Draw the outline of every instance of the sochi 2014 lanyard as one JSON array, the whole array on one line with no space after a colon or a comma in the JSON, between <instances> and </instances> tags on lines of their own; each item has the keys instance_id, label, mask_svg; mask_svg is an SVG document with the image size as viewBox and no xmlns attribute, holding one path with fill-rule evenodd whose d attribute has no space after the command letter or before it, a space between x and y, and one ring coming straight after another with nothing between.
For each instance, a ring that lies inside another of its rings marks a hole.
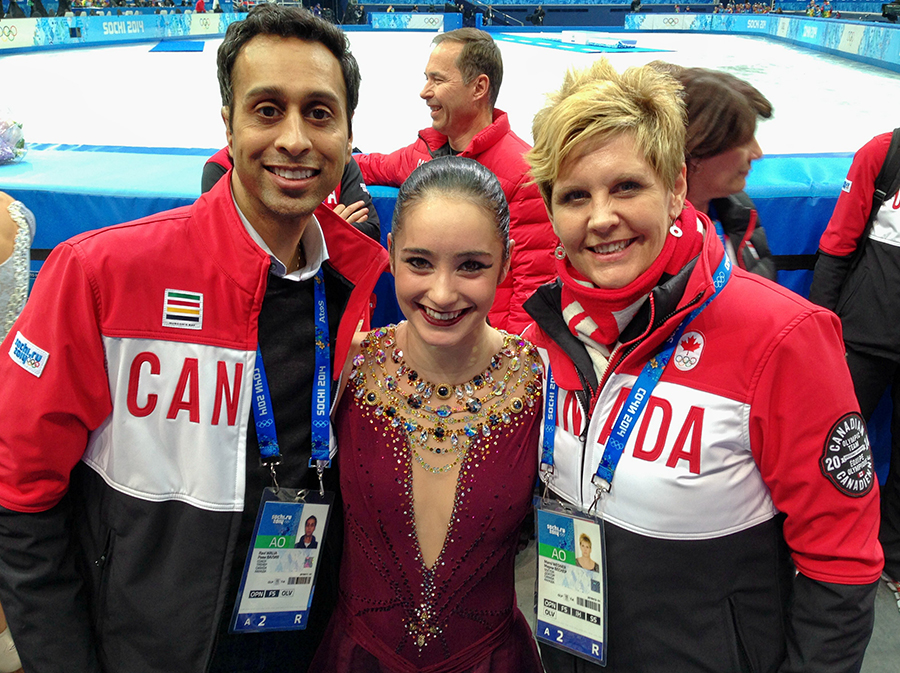
<instances>
[{"instance_id":1,"label":"sochi 2014 lanyard","mask_svg":"<svg viewBox=\"0 0 900 673\"><path fill-rule=\"evenodd\" d=\"M682 335L687 327L722 290L730 278L732 266L726 252L713 275L715 291L702 305L692 311L666 340L660 353L646 363L637 379L619 413L592 482L597 490L596 497L590 508L593 508L603 495L609 492L616 468L632 431L649 400L650 396L660 379ZM547 485L553 472L553 461L557 407L558 388L549 365L546 370L548 375L545 402L544 434L541 459L541 469L542 477Z\"/></svg>"},{"instance_id":2,"label":"sochi 2014 lanyard","mask_svg":"<svg viewBox=\"0 0 900 673\"><path fill-rule=\"evenodd\" d=\"M715 228L717 235L726 251L728 250L727 245L727 239L725 235L724 230L721 223L718 219L713 219L713 224Z\"/></svg>"},{"instance_id":3,"label":"sochi 2014 lanyard","mask_svg":"<svg viewBox=\"0 0 900 673\"><path fill-rule=\"evenodd\" d=\"M315 298L315 366L312 404L311 425L312 446L309 466L316 468L319 477L320 493L324 493L323 477L324 469L330 466L330 431L329 412L331 393L330 347L328 317L323 272L321 267L314 278ZM279 489L274 468L281 463L281 455L276 433L272 403L260 349L257 345L253 390L253 411L261 457L261 464L269 467L275 489Z\"/></svg>"}]
</instances>

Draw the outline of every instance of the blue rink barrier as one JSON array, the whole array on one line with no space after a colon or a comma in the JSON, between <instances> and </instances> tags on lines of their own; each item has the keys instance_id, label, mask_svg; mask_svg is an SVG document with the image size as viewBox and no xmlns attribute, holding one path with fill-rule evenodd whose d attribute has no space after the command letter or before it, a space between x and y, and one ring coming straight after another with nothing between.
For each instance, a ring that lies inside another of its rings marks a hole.
<instances>
[{"instance_id":1,"label":"blue rink barrier","mask_svg":"<svg viewBox=\"0 0 900 673\"><path fill-rule=\"evenodd\" d=\"M39 225L34 247L39 250L49 250L62 241L81 232L127 221L193 202L199 196L200 178L205 161L216 149L145 148L90 146L32 145L23 162L0 166L0 188L25 202L36 214ZM827 155L768 155L755 163L747 181L747 192L754 200L774 254L789 259L816 254L819 239L832 212L853 156L847 153ZM373 199L382 223L383 244L389 230L397 189L372 186ZM779 271L779 283L805 296L811 281L811 270Z\"/></svg>"},{"instance_id":2,"label":"blue rink barrier","mask_svg":"<svg viewBox=\"0 0 900 673\"><path fill-rule=\"evenodd\" d=\"M81 232L124 222L192 203L200 195L200 180L204 163L216 150L167 150L163 148L131 148L84 146L30 146L24 160L17 163L0 166L0 188L22 201L35 213L38 225L33 247L39 251L33 264L33 272L39 269L42 257L59 243Z\"/></svg>"},{"instance_id":3,"label":"blue rink barrier","mask_svg":"<svg viewBox=\"0 0 900 673\"><path fill-rule=\"evenodd\" d=\"M23 162L0 166L0 189L11 193L31 207L38 219L39 225L34 247L39 250L49 250L62 241L78 233L131 220L171 208L192 203L198 197L203 164L217 149L144 148L88 146L32 145ZM832 211L853 156L849 153L828 155L768 155L756 162L748 178L747 191L754 200L774 254L790 258L813 255ZM372 186L373 198L381 219L383 236L389 231L396 189ZM779 271L779 283L805 296L811 281L811 270ZM379 303L390 303L390 296Z\"/></svg>"},{"instance_id":4,"label":"blue rink barrier","mask_svg":"<svg viewBox=\"0 0 900 673\"><path fill-rule=\"evenodd\" d=\"M686 31L762 35L772 39L802 46L818 51L836 55L895 71L900 71L900 27L894 24L886 23L861 22L779 15L731 14L654 14L632 13L625 16L625 29L633 31Z\"/></svg>"}]
</instances>

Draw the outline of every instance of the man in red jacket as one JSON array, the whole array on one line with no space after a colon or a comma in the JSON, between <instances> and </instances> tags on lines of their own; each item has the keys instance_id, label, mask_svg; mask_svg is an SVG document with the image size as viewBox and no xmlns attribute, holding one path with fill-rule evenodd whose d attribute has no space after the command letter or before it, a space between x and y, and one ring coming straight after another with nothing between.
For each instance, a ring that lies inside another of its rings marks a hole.
<instances>
[{"instance_id":1,"label":"man in red jacket","mask_svg":"<svg viewBox=\"0 0 900 673\"><path fill-rule=\"evenodd\" d=\"M425 71L426 85L419 94L431 111L432 127L420 131L415 143L389 154L357 155L366 184L398 187L418 165L438 156L455 155L473 158L488 168L498 177L509 204L511 218L510 235L514 242L510 272L499 288L489 318L493 326L515 333L521 332L531 321L522 308L523 303L537 287L555 277L553 251L557 242L538 191L532 182L523 155L531 147L511 130L506 112L494 108L502 80L503 68L500 50L487 32L471 28L465 28L438 35Z\"/></svg>"},{"instance_id":2,"label":"man in red jacket","mask_svg":"<svg viewBox=\"0 0 900 673\"><path fill-rule=\"evenodd\" d=\"M217 58L225 130L234 167L193 205L80 235L57 246L41 270L28 303L3 344L0 362L0 597L25 670L46 672L213 673L306 671L335 606L342 539L341 501L320 524L317 545L319 571L314 592L268 595L295 601L286 621L282 607L240 600L243 569L255 545L254 526L264 493L302 496L296 489L340 491L336 467L325 468L330 452L327 416L355 331L368 323L370 295L387 262L386 250L321 204L337 185L348 159L352 115L358 99L359 71L343 32L306 11L263 2L228 28ZM300 511L277 515L281 539L300 521Z\"/></svg>"}]
</instances>

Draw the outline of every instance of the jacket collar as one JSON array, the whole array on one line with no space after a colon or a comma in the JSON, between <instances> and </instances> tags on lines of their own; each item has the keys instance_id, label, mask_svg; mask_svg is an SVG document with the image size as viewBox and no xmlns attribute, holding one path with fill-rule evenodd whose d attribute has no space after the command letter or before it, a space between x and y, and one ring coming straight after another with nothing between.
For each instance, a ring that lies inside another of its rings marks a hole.
<instances>
[{"instance_id":1,"label":"jacket collar","mask_svg":"<svg viewBox=\"0 0 900 673\"><path fill-rule=\"evenodd\" d=\"M188 207L190 225L200 237L203 249L193 253L205 255L218 267L221 274L249 294L262 300L266 285L270 261L269 255L255 243L241 221L231 195L231 170L213 188ZM320 205L314 213L320 225L330 257L327 263L354 287L347 309L350 320L342 320L336 337L335 360L342 359L348 351L355 331L360 327L368 328L369 301L378 280L388 265L388 256L384 248L331 211L326 205ZM341 368L336 366L335 376L339 375Z\"/></svg>"},{"instance_id":2,"label":"jacket collar","mask_svg":"<svg viewBox=\"0 0 900 673\"><path fill-rule=\"evenodd\" d=\"M245 228L237 212L231 193L231 173L230 169L213 187L210 191L204 194L190 207L190 226L201 237L203 249L193 254L207 255L223 274L251 294L255 295L260 284L264 282L269 266L269 255L255 243Z\"/></svg>"},{"instance_id":3,"label":"jacket collar","mask_svg":"<svg viewBox=\"0 0 900 673\"><path fill-rule=\"evenodd\" d=\"M510 127L507 113L495 108L493 112L493 119L491 124L475 135L467 147L461 152L459 156L470 157L478 156L491 147L510 132ZM431 126L419 131L419 136L426 144L432 156L438 150L448 143L447 136L436 131Z\"/></svg>"},{"instance_id":4,"label":"jacket collar","mask_svg":"<svg viewBox=\"0 0 900 673\"><path fill-rule=\"evenodd\" d=\"M682 268L676 275L664 277L632 320L623 330L620 338L628 358L641 357L648 359L691 310L711 296L715 290L712 274L724 254L724 250L707 216L690 208L685 213L695 213L699 224L704 229L704 241L701 253ZM542 286L524 304L525 311L534 319L539 331L530 330L525 334L539 346L547 349L555 377L561 386L568 389L582 389L586 381L590 387L585 393L593 393L598 383L584 345L571 334L561 312L561 286L558 279L553 283ZM693 226L686 223L682 215L680 227Z\"/></svg>"}]
</instances>

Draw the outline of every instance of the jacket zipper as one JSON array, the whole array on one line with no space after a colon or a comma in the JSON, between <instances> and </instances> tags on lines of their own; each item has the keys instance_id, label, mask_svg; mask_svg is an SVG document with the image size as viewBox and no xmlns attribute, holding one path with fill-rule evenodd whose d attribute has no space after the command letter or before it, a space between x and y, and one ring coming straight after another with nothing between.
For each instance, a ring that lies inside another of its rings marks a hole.
<instances>
[{"instance_id":1,"label":"jacket zipper","mask_svg":"<svg viewBox=\"0 0 900 673\"><path fill-rule=\"evenodd\" d=\"M626 346L618 344L610 355L609 363L601 379L595 392L591 398L589 406L590 411L586 411L586 417L585 429L581 439L583 451L582 474L583 475L586 468L586 463L588 455L586 448L587 430L589 426L592 412L606 383L611 375L625 359L629 355L651 335L654 331L651 327L646 333ZM702 290L694 299L667 315L659 324L663 325L677 315L689 310L701 301L703 294ZM615 358L625 347L625 352L620 357ZM585 385L582 375L578 372L583 385ZM581 492L581 502L584 502L584 494ZM653 323L653 317L651 312L651 326ZM655 305L651 305L654 310Z\"/></svg>"}]
</instances>

